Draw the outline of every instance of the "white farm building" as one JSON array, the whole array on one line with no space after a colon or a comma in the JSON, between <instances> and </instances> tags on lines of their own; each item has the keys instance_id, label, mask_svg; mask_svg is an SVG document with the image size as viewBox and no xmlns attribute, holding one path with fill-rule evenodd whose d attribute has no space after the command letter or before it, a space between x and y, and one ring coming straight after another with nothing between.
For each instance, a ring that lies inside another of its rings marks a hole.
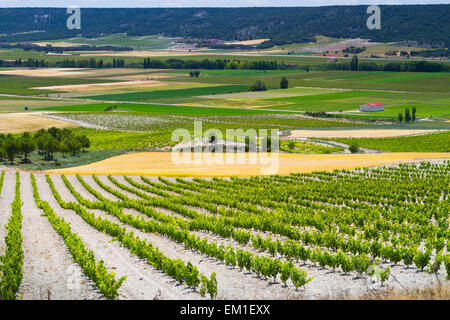
<instances>
[{"instance_id":1,"label":"white farm building","mask_svg":"<svg viewBox=\"0 0 450 320\"><path fill-rule=\"evenodd\" d=\"M384 111L384 104L376 102L372 103L370 103L364 104L359 106L359 111L368 112L373 112Z\"/></svg>"}]
</instances>

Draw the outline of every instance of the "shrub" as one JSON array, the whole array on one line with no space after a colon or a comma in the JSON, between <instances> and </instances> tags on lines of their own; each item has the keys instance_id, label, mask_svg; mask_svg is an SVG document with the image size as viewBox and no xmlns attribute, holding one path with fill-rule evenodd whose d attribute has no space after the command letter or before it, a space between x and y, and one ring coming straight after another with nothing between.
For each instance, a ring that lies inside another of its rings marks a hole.
<instances>
[{"instance_id":1,"label":"shrub","mask_svg":"<svg viewBox=\"0 0 450 320\"><path fill-rule=\"evenodd\" d=\"M283 77L280 82L280 88L283 89L287 89L289 85L289 83L286 77Z\"/></svg>"},{"instance_id":2,"label":"shrub","mask_svg":"<svg viewBox=\"0 0 450 320\"><path fill-rule=\"evenodd\" d=\"M260 80L257 80L249 89L249 91L263 91L267 90L267 88L264 82Z\"/></svg>"},{"instance_id":3,"label":"shrub","mask_svg":"<svg viewBox=\"0 0 450 320\"><path fill-rule=\"evenodd\" d=\"M348 148L351 153L358 153L360 150L358 146L353 144L348 147L350 148Z\"/></svg>"}]
</instances>

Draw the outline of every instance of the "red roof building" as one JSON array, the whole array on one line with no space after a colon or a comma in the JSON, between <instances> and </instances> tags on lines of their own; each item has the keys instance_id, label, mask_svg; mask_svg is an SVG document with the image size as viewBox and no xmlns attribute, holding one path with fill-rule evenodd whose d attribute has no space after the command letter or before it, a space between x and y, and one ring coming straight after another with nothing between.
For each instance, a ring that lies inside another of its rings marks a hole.
<instances>
[{"instance_id":1,"label":"red roof building","mask_svg":"<svg viewBox=\"0 0 450 320\"><path fill-rule=\"evenodd\" d=\"M374 103L370 103L364 104L359 106L359 111L367 112L371 112L384 111L384 104L377 102L372 102Z\"/></svg>"}]
</instances>

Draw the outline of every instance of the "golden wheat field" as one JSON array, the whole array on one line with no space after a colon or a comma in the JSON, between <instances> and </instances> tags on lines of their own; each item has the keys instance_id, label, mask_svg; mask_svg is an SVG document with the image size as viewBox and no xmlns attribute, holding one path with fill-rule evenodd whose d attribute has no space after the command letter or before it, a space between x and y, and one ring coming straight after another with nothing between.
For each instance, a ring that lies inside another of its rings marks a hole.
<instances>
[{"instance_id":1,"label":"golden wheat field","mask_svg":"<svg viewBox=\"0 0 450 320\"><path fill-rule=\"evenodd\" d=\"M106 174L129 175L172 176L220 177L229 176L249 176L275 174L286 175L292 173L305 173L317 171L332 171L336 169L350 169L408 162L430 159L450 159L450 154L446 153L388 153L366 154L293 154L286 153L272 154L234 154L234 162L229 164L225 163L221 164L214 163L212 158L205 159L202 163L194 164L194 153L190 153L186 164L178 164L173 161L171 152L143 152L125 154L94 163L77 167L49 170L48 173L63 174L97 174L102 175ZM248 157L256 157L256 163L250 165ZM245 161L241 164L236 164L239 156Z\"/></svg>"},{"instance_id":2,"label":"golden wheat field","mask_svg":"<svg viewBox=\"0 0 450 320\"><path fill-rule=\"evenodd\" d=\"M47 118L39 115L42 113L7 113L1 114L0 112L0 133L12 133L12 134L25 132L30 131L36 131L42 128L47 129L52 127L63 128L68 128L77 127L78 125L68 122Z\"/></svg>"}]
</instances>

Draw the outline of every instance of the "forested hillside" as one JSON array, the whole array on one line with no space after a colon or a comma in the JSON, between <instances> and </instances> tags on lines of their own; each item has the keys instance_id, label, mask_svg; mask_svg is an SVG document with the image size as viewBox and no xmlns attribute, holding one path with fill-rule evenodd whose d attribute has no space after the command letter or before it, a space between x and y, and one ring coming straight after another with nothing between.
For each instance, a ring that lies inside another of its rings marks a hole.
<instances>
[{"instance_id":1,"label":"forested hillside","mask_svg":"<svg viewBox=\"0 0 450 320\"><path fill-rule=\"evenodd\" d=\"M126 33L130 35L162 34L168 36L178 36L192 38L211 38L225 40L245 40L259 38L269 38L273 40L263 46L299 42L312 41L316 35L351 38L358 37L381 41L416 40L420 42L444 45L448 47L450 30L450 5L395 5L391 6L381 6L381 30L369 30L366 26L366 21L369 16L366 12L367 6L339 6L317 7L276 8L154 8L100 9L96 8L82 9L82 30L67 30L66 25L67 14L64 8L0 8L0 41L22 41L71 37L79 34L88 37L117 33Z\"/></svg>"}]
</instances>

